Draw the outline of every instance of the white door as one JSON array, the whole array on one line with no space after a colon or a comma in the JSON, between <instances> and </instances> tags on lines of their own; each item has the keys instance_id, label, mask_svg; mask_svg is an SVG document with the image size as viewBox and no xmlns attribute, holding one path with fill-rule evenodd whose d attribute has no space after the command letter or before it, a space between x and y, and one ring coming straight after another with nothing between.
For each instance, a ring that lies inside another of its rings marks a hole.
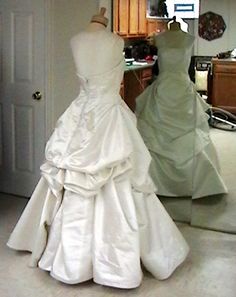
<instances>
[{"instance_id":1,"label":"white door","mask_svg":"<svg viewBox=\"0 0 236 297\"><path fill-rule=\"evenodd\" d=\"M29 197L39 178L39 167L43 159L45 139L45 83L44 79L45 75L45 15L44 0L1 0L0 3L0 139L1 143L0 152L0 192L12 193L17 195ZM38 97L39 100L32 98L32 94L39 92Z\"/></svg>"}]
</instances>

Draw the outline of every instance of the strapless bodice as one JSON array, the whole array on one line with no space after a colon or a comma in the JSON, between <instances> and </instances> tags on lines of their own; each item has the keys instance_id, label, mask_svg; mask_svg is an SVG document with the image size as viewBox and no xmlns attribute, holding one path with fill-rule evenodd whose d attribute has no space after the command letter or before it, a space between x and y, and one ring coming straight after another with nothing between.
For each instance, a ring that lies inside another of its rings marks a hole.
<instances>
[{"instance_id":1,"label":"strapless bodice","mask_svg":"<svg viewBox=\"0 0 236 297\"><path fill-rule=\"evenodd\" d=\"M174 48L164 49L164 48L160 50L159 49L158 60L160 74L164 72L181 73L187 74L190 62L191 56L191 51L188 47L187 49L183 48L177 48L179 49Z\"/></svg>"},{"instance_id":2,"label":"strapless bodice","mask_svg":"<svg viewBox=\"0 0 236 297\"><path fill-rule=\"evenodd\" d=\"M160 74L167 72L170 73L177 73L188 74L188 70L191 58L192 50L194 38L191 34L185 33L181 31L176 31L172 32L166 31L168 32L163 33L156 37L156 40L158 48L158 61Z\"/></svg>"},{"instance_id":3,"label":"strapless bodice","mask_svg":"<svg viewBox=\"0 0 236 297\"><path fill-rule=\"evenodd\" d=\"M122 59L118 65L108 71L107 72L96 75L85 77L77 73L77 75L79 79L80 90L83 94L84 93L95 100L99 99L100 98L104 98L104 96L113 94L119 94L120 86L123 77L125 61Z\"/></svg>"}]
</instances>

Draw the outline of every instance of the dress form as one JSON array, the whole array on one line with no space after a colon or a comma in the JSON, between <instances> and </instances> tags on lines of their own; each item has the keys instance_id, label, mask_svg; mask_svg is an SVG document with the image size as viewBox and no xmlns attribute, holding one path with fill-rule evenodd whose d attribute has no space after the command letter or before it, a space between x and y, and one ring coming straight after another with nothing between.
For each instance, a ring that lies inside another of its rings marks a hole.
<instances>
[{"instance_id":1,"label":"dress form","mask_svg":"<svg viewBox=\"0 0 236 297\"><path fill-rule=\"evenodd\" d=\"M180 23L176 21L176 17L173 17L173 21L170 23L169 24L169 30L172 31L180 31L181 29Z\"/></svg>"},{"instance_id":2,"label":"dress form","mask_svg":"<svg viewBox=\"0 0 236 297\"><path fill-rule=\"evenodd\" d=\"M88 31L96 31L103 30L107 27L108 21L108 20L105 16L106 8L102 7L100 10L99 14L93 16L91 19L90 23L87 28Z\"/></svg>"},{"instance_id":3,"label":"dress form","mask_svg":"<svg viewBox=\"0 0 236 297\"><path fill-rule=\"evenodd\" d=\"M136 127L136 119L119 94L122 77L124 73L123 39L105 29L103 14L93 16L87 29L72 38L71 44L78 72L80 89L79 93L59 119L45 149L45 161L40 168L42 176L26 208L7 243L12 249L32 251L31 264L49 272L52 277L67 284L81 283L92 279L98 284L127 289L138 287L142 280L142 265L158 279L168 278L171 274L186 258L189 247L155 194L155 187L149 175L151 157Z\"/></svg>"},{"instance_id":4,"label":"dress form","mask_svg":"<svg viewBox=\"0 0 236 297\"><path fill-rule=\"evenodd\" d=\"M167 24L168 30L171 30L176 31L181 30L185 32L188 32L188 27L189 27L187 23L183 21L180 17L176 17L174 16L172 20Z\"/></svg>"},{"instance_id":5,"label":"dress form","mask_svg":"<svg viewBox=\"0 0 236 297\"><path fill-rule=\"evenodd\" d=\"M91 32L96 32L101 30L105 30L106 28L103 24L95 22L92 22L87 26L86 31Z\"/></svg>"},{"instance_id":6,"label":"dress form","mask_svg":"<svg viewBox=\"0 0 236 297\"><path fill-rule=\"evenodd\" d=\"M156 36L154 40L154 42L157 47L165 45L166 46L170 48L176 48L187 47L192 45L195 39L194 36L190 34L186 31L186 26L183 30L182 27L182 23L176 20L176 18L174 15L172 22L171 20L168 24L168 30L163 33Z\"/></svg>"},{"instance_id":7,"label":"dress form","mask_svg":"<svg viewBox=\"0 0 236 297\"><path fill-rule=\"evenodd\" d=\"M168 30L163 33L159 34L155 37L155 43L158 48L158 59L159 73L157 78L136 100L136 113L138 120L138 128L141 133L146 144L150 151L153 160L150 169L151 175L157 187L157 194L164 196L181 197L188 196L194 199L219 193L223 193L228 192L219 173L215 151L209 135L209 128L207 118L205 112L209 107L202 99L196 91L195 86L190 80L188 70L191 58L194 40L194 36L181 30L180 23L174 18ZM200 178L207 172L208 180L204 177L204 183Z\"/></svg>"},{"instance_id":8,"label":"dress form","mask_svg":"<svg viewBox=\"0 0 236 297\"><path fill-rule=\"evenodd\" d=\"M108 19L104 15L106 9L102 8L99 14L92 17L91 21L85 30L81 32L75 36L71 39L71 46L73 55L77 70L77 73L79 73L85 77L87 77L100 74L105 72L119 64L123 58L123 52L124 42L122 38L106 29Z\"/></svg>"}]
</instances>

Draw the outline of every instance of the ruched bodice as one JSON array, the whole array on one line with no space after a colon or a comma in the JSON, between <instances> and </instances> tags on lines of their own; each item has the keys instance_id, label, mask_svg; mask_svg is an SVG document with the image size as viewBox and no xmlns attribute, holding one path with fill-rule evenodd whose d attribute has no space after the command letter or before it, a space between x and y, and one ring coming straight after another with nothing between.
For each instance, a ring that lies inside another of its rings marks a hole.
<instances>
[{"instance_id":1,"label":"ruched bodice","mask_svg":"<svg viewBox=\"0 0 236 297\"><path fill-rule=\"evenodd\" d=\"M115 67L103 73L84 77L78 74L80 89L80 94L72 103L57 122L57 126L47 144L45 153L47 161L52 163L61 168L69 168L75 170L79 170L93 172L99 171L107 165L107 158L102 158L98 147L102 148L104 141L103 137L108 137L108 135L100 135L98 131L106 129L113 129L113 121L118 115L116 111L112 120L110 114L114 112L113 106L125 104L119 94L120 86L124 71L124 58ZM117 142L117 146L116 154L109 150L109 162L119 161L124 155L123 147L118 145L118 142L122 140L117 138L113 143ZM132 150L132 146L126 146L125 156L128 156ZM125 135L128 133L124 131L120 134ZM105 120L101 121L102 117ZM128 134L126 139L129 139ZM121 125L120 129L123 129Z\"/></svg>"}]
</instances>

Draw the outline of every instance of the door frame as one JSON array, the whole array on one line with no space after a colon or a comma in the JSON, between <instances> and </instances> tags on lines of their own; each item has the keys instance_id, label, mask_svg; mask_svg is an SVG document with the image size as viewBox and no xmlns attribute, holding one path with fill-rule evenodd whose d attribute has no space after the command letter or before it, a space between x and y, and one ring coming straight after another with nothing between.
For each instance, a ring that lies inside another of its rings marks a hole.
<instances>
[{"instance_id":1,"label":"door frame","mask_svg":"<svg viewBox=\"0 0 236 297\"><path fill-rule=\"evenodd\" d=\"M44 47L45 55L45 65L44 69L45 73L45 89L44 87L45 95L44 94L45 101L45 137L44 141L45 145L48 138L53 128L54 101L53 90L53 61L52 57L54 48L53 41L53 16L54 0L44 0L45 22L45 30L44 34L45 38L45 49Z\"/></svg>"}]
</instances>

